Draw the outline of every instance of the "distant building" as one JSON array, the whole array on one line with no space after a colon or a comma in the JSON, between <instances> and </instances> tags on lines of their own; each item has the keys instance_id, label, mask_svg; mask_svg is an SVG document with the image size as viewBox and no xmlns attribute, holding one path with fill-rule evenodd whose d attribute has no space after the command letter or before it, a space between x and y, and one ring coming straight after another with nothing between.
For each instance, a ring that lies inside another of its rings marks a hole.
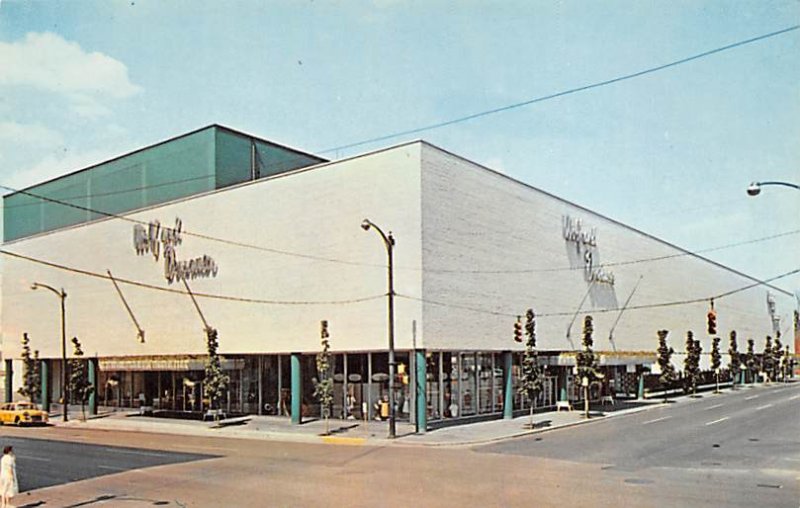
<instances>
[{"instance_id":1,"label":"distant building","mask_svg":"<svg viewBox=\"0 0 800 508\"><path fill-rule=\"evenodd\" d=\"M319 414L312 394L321 320L328 320L335 367L334 417L378 417L388 388L387 329L387 253L377 233L359 228L365 217L394 237L395 339L397 353L396 408L399 417L435 425L454 420L507 416L528 406L515 390L523 344L513 341L514 322L530 308L535 309L538 344L547 377L538 405L553 408L557 400L583 397L574 377L575 351L581 347L583 315L594 316L594 340L606 378L591 394L638 394L640 381L654 362L658 329L671 329L670 344L682 352L686 331L692 329L709 352L706 316L713 296L725 352L730 330L738 330L740 351L751 336L760 347L773 325L765 298L769 290L779 316L792 312L792 295L422 141L412 142L333 162L214 125L5 196L2 332L9 389L21 383L20 339L25 331L45 362L45 398L57 398L61 368L59 301L55 295L29 289L34 282L65 290L67 338L79 336L97 387L96 404L126 407L148 406L160 411L190 415L204 411L203 371L206 346L203 320L219 331L220 352L231 382L225 403L228 413L289 414L293 397L304 415ZM196 299L197 308L185 288L185 279Z\"/></svg>"}]
</instances>

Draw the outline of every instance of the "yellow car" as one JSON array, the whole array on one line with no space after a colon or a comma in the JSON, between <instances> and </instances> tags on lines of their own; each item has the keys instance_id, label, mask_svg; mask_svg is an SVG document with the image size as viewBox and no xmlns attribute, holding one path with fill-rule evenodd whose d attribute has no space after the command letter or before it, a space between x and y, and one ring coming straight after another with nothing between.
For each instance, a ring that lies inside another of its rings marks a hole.
<instances>
[{"instance_id":1,"label":"yellow car","mask_svg":"<svg viewBox=\"0 0 800 508\"><path fill-rule=\"evenodd\" d=\"M43 425L48 423L48 414L37 407L36 405L29 402L13 402L0 405L0 424L29 425Z\"/></svg>"}]
</instances>

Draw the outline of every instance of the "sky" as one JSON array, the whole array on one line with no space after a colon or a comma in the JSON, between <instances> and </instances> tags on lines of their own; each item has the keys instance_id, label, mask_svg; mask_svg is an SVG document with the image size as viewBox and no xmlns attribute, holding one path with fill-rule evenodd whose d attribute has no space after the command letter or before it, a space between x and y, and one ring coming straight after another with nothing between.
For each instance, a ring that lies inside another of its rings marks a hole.
<instances>
[{"instance_id":1,"label":"sky","mask_svg":"<svg viewBox=\"0 0 800 508\"><path fill-rule=\"evenodd\" d=\"M766 187L757 198L744 192L751 181L800 182L800 29L630 79L434 129L339 150L325 150L443 122L631 74L800 24L800 1L675 2L619 1L403 1L399 0L287 1L75 1L0 0L0 185L19 189L215 122L334 159L419 138L689 250L763 280L800 268L800 191L780 186ZM800 291L800 274L773 282L789 292Z\"/></svg>"}]
</instances>

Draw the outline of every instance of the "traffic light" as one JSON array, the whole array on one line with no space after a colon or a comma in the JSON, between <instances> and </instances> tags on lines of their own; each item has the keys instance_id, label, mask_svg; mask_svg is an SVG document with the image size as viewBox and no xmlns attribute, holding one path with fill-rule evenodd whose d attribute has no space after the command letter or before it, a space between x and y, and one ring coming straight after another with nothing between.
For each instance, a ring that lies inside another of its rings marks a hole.
<instances>
[{"instance_id":1,"label":"traffic light","mask_svg":"<svg viewBox=\"0 0 800 508\"><path fill-rule=\"evenodd\" d=\"M522 327L519 316L514 324L514 340L519 343L523 342Z\"/></svg>"},{"instance_id":2,"label":"traffic light","mask_svg":"<svg viewBox=\"0 0 800 508\"><path fill-rule=\"evenodd\" d=\"M716 319L717 319L716 311L712 308L707 315L707 330L709 335L717 335L717 323Z\"/></svg>"}]
</instances>

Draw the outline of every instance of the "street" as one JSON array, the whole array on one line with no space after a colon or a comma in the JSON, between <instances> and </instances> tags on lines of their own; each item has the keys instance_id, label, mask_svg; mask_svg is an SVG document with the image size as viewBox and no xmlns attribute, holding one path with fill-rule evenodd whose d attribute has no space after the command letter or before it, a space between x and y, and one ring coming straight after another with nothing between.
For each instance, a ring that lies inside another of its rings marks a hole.
<instances>
[{"instance_id":1,"label":"street","mask_svg":"<svg viewBox=\"0 0 800 508\"><path fill-rule=\"evenodd\" d=\"M3 446L12 445L17 459L20 491L26 491L73 482L104 475L174 463L212 458L214 455L207 455L136 449L128 447L113 447L81 443L3 436Z\"/></svg>"},{"instance_id":2,"label":"street","mask_svg":"<svg viewBox=\"0 0 800 508\"><path fill-rule=\"evenodd\" d=\"M800 454L798 411L800 384L743 389L718 395L703 393L702 397L656 406L641 412L480 446L465 447L383 446L352 446L118 432L61 427L19 429L4 427L2 440L17 447L21 486L50 484L54 486L22 493L16 506L253 506L429 506L617 506L622 503L637 506L722 506L797 507L799 498ZM98 472L99 465L120 468Z\"/></svg>"},{"instance_id":3,"label":"street","mask_svg":"<svg viewBox=\"0 0 800 508\"><path fill-rule=\"evenodd\" d=\"M800 468L800 386L794 384L767 388L743 389L718 395L706 393L680 404L668 404L623 418L603 420L590 425L477 448L480 452L522 455L596 464L601 467L604 474L619 481L646 486L680 505L725 505L793 506L798 498L798 479Z\"/></svg>"}]
</instances>

